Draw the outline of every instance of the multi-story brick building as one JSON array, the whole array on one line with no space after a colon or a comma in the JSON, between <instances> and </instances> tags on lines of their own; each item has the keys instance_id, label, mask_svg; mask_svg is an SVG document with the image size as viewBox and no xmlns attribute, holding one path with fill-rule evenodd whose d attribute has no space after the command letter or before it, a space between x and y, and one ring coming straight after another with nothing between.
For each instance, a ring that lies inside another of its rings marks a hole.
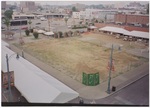
<instances>
[{"instance_id":1,"label":"multi-story brick building","mask_svg":"<svg viewBox=\"0 0 150 108\"><path fill-rule=\"evenodd\" d=\"M1 4L2 2L1 7L1 9L4 10L6 10L6 1L2 1Z\"/></svg>"},{"instance_id":2,"label":"multi-story brick building","mask_svg":"<svg viewBox=\"0 0 150 108\"><path fill-rule=\"evenodd\" d=\"M20 3L21 9L24 11L22 12L35 11L36 9L35 2L29 1L21 1Z\"/></svg>"},{"instance_id":3,"label":"multi-story brick building","mask_svg":"<svg viewBox=\"0 0 150 108\"><path fill-rule=\"evenodd\" d=\"M140 24L145 25L149 23L149 15L135 14L116 14L115 17L115 22L120 22L126 24L136 24L136 23Z\"/></svg>"}]
</instances>

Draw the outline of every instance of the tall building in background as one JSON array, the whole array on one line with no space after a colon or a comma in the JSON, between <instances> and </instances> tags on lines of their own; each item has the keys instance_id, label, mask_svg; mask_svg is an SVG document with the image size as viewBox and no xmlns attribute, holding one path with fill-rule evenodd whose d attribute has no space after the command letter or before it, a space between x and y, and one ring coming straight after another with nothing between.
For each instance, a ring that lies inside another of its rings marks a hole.
<instances>
[{"instance_id":1,"label":"tall building in background","mask_svg":"<svg viewBox=\"0 0 150 108\"><path fill-rule=\"evenodd\" d=\"M24 12L35 11L36 9L35 2L31 1L22 1L21 0L20 5L22 12Z\"/></svg>"},{"instance_id":2,"label":"tall building in background","mask_svg":"<svg viewBox=\"0 0 150 108\"><path fill-rule=\"evenodd\" d=\"M85 10L86 5L84 4L77 3L72 5L72 6L76 7L78 11L82 11Z\"/></svg>"},{"instance_id":3,"label":"tall building in background","mask_svg":"<svg viewBox=\"0 0 150 108\"><path fill-rule=\"evenodd\" d=\"M2 1L1 4L2 2L1 7L1 9L4 10L6 10L6 1Z\"/></svg>"}]
</instances>

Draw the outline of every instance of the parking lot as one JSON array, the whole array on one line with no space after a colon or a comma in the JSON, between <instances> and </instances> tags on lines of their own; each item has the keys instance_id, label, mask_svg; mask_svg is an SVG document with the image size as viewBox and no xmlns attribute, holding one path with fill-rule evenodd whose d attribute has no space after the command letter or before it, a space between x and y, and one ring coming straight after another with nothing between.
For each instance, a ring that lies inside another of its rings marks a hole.
<instances>
[{"instance_id":1,"label":"parking lot","mask_svg":"<svg viewBox=\"0 0 150 108\"><path fill-rule=\"evenodd\" d=\"M69 18L67 22L67 26L65 20L63 19L55 20L57 19L51 19L48 21L49 20L42 21L39 19L31 19L31 23L32 21L31 25L28 24L29 25L14 26L10 26L10 30L18 33L20 32L20 29L23 29L21 30L23 33L26 27L30 28L30 25L32 29L33 28L39 28L49 31L49 27L50 27L50 31L56 32L60 31L65 32L63 31L68 31L70 30L68 26L70 26L74 24L79 24L79 20L78 19L74 19L74 20L71 18ZM5 24L2 24L3 29L2 29L3 31L7 29L5 28L7 28Z\"/></svg>"}]
</instances>

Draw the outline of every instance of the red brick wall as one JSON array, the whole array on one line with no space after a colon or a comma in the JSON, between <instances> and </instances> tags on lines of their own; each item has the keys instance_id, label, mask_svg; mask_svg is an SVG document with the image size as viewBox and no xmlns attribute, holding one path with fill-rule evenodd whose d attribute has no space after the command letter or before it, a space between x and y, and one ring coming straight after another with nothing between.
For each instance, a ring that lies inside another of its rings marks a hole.
<instances>
[{"instance_id":1,"label":"red brick wall","mask_svg":"<svg viewBox=\"0 0 150 108\"><path fill-rule=\"evenodd\" d=\"M130 15L120 14L116 14L115 17L115 22L121 22L125 23L127 20L127 23L136 23L145 24L149 23L149 16L139 15Z\"/></svg>"},{"instance_id":2,"label":"red brick wall","mask_svg":"<svg viewBox=\"0 0 150 108\"><path fill-rule=\"evenodd\" d=\"M121 22L125 23L126 17L126 15L124 14L116 14L115 17L115 22Z\"/></svg>"}]
</instances>

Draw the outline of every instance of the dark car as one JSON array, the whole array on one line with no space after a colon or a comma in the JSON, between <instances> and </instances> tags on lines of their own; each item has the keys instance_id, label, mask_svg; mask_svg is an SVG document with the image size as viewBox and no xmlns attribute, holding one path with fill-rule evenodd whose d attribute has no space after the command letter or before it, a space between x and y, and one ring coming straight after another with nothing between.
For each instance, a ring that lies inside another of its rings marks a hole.
<instances>
[{"instance_id":1,"label":"dark car","mask_svg":"<svg viewBox=\"0 0 150 108\"><path fill-rule=\"evenodd\" d=\"M5 29L5 27L1 27L1 30L4 31Z\"/></svg>"},{"instance_id":2,"label":"dark car","mask_svg":"<svg viewBox=\"0 0 150 108\"><path fill-rule=\"evenodd\" d=\"M42 24L40 23L36 23L36 25Z\"/></svg>"}]
</instances>

